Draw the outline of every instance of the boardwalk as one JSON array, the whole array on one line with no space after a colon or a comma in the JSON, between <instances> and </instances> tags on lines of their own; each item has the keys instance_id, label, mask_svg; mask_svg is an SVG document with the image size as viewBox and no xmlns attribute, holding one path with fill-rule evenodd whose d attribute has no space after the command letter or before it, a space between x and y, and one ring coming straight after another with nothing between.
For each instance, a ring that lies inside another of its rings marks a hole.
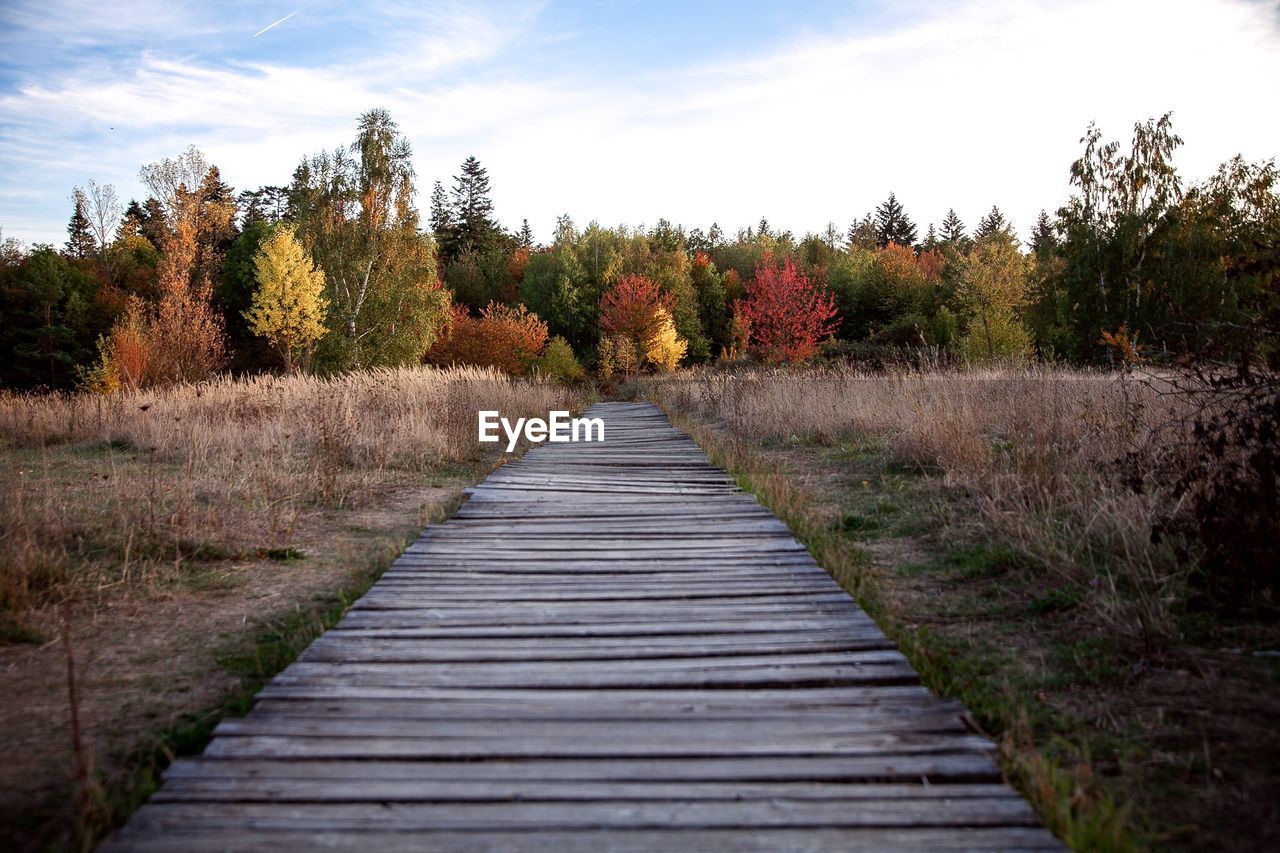
<instances>
[{"instance_id":1,"label":"boardwalk","mask_svg":"<svg viewBox=\"0 0 1280 853\"><path fill-rule=\"evenodd\" d=\"M222 722L202 758L176 761L158 792L105 847L111 850L293 849L614 851L653 850L1043 849L1057 847L1023 799L1001 783L987 740L965 731L959 705L932 697L900 653L769 512L730 483L691 440L650 404L597 404L588 414L607 418L605 443L544 445L492 474L448 523L429 528L341 621L262 691L248 717Z\"/></svg>"}]
</instances>

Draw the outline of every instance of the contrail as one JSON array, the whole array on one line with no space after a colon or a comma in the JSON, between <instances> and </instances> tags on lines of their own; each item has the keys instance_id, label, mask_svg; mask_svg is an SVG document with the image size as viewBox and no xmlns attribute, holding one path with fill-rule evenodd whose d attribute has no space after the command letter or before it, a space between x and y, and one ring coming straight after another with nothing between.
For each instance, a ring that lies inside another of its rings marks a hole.
<instances>
[{"instance_id":1,"label":"contrail","mask_svg":"<svg viewBox=\"0 0 1280 853\"><path fill-rule=\"evenodd\" d=\"M293 12L272 23L255 33L252 37L255 38L259 36L281 24L298 13L300 9Z\"/></svg>"}]
</instances>

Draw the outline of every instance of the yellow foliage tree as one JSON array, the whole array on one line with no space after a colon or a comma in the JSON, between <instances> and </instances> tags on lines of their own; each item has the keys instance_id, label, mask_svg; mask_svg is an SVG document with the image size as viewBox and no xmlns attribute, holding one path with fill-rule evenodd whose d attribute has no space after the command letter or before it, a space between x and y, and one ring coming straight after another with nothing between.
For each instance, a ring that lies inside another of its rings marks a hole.
<instances>
[{"instance_id":1,"label":"yellow foliage tree","mask_svg":"<svg viewBox=\"0 0 1280 853\"><path fill-rule=\"evenodd\" d=\"M329 304L323 294L325 281L324 273L318 269L296 238L292 226L279 226L263 243L254 260L258 287L253 294L251 306L244 314L254 334L266 339L280 352L286 372L293 373L299 361L306 363L315 344L326 332L324 321Z\"/></svg>"},{"instance_id":2,"label":"yellow foliage tree","mask_svg":"<svg viewBox=\"0 0 1280 853\"><path fill-rule=\"evenodd\" d=\"M1020 360L1027 358L1032 342L1031 336L1019 314L1029 300L1028 285L1029 261L1024 258L1013 241L994 234L980 241L961 266L961 276L956 295L968 312L968 332L962 346L971 359L988 361L1005 359Z\"/></svg>"},{"instance_id":3,"label":"yellow foliage tree","mask_svg":"<svg viewBox=\"0 0 1280 853\"><path fill-rule=\"evenodd\" d=\"M659 307L652 330L645 342L645 355L647 360L659 372L667 372L675 369L686 354L687 342L677 334L671 315L665 308Z\"/></svg>"}]
</instances>

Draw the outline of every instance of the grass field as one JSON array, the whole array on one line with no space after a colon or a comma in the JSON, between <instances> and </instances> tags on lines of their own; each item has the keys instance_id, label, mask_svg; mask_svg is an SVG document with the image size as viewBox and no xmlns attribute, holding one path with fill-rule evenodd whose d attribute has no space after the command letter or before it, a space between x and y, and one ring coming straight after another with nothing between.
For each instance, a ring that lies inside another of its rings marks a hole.
<instances>
[{"instance_id":1,"label":"grass field","mask_svg":"<svg viewBox=\"0 0 1280 853\"><path fill-rule=\"evenodd\" d=\"M863 374L846 368L802 371L689 371L641 381L628 390L652 397L779 515L899 643L932 688L965 701L979 726L1001 742L1003 769L1064 839L1080 849L1233 849L1280 844L1280 741L1273 729L1280 636L1273 613L1226 620L1192 607L1186 566L1174 540L1153 541L1152 523L1180 510L1168 481L1183 459L1190 402L1160 378L1046 369ZM363 372L334 379L262 377L122 395L1 396L0 654L7 695L0 722L21 759L4 765L0 843L15 850L88 844L148 793L168 754L199 749L218 716L243 711L256 688L341 614L428 520L445 515L498 457L476 444L476 410L495 409L510 417L579 408L591 394L477 370ZM68 702L68 663L72 663L77 702Z\"/></svg>"},{"instance_id":2,"label":"grass field","mask_svg":"<svg viewBox=\"0 0 1280 853\"><path fill-rule=\"evenodd\" d=\"M1275 846L1280 818L1280 738L1265 721L1276 716L1279 668L1269 652L1280 645L1274 612L1228 620L1191 607L1185 566L1169 537L1153 542L1152 523L1179 511L1168 473L1179 468L1191 403L1161 379L1049 369L870 374L839 370L691 372L647 384L644 391L656 399L723 464L788 522L815 555L874 614L935 690L964 700L981 727L1001 740L1004 770L1063 838L1080 849L1234 849Z\"/></svg>"},{"instance_id":3,"label":"grass field","mask_svg":"<svg viewBox=\"0 0 1280 853\"><path fill-rule=\"evenodd\" d=\"M517 417L579 407L579 395L554 384L512 380L484 370L403 369L351 374L336 379L259 377L119 395L0 395L0 651L7 699L0 711L7 744L21 756L0 770L0 847L29 850L89 843L149 790L155 765L171 750L198 747L219 714L243 706L255 687L341 612L342 602L360 594L428 520L446 513L498 457L476 444L476 410L497 409ZM67 660L74 661L77 720L71 720Z\"/></svg>"}]
</instances>

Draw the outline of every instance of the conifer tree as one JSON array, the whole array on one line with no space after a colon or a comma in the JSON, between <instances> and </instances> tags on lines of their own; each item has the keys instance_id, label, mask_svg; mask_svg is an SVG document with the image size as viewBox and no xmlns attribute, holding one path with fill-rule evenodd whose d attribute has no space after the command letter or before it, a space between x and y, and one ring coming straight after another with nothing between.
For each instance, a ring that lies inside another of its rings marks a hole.
<instances>
[{"instance_id":1,"label":"conifer tree","mask_svg":"<svg viewBox=\"0 0 1280 853\"><path fill-rule=\"evenodd\" d=\"M430 200L429 225L438 244L443 245L450 240L453 223L453 217L447 194L439 180L434 182Z\"/></svg>"},{"instance_id":2,"label":"conifer tree","mask_svg":"<svg viewBox=\"0 0 1280 853\"><path fill-rule=\"evenodd\" d=\"M532 249L534 239L532 230L529 222L527 218L522 220L522 226L519 235L519 244L520 248L528 249Z\"/></svg>"},{"instance_id":3,"label":"conifer tree","mask_svg":"<svg viewBox=\"0 0 1280 853\"><path fill-rule=\"evenodd\" d=\"M1053 225L1046 211L1042 209L1039 214L1031 235L1031 246L1033 253L1038 256L1054 251L1057 247L1058 243Z\"/></svg>"},{"instance_id":4,"label":"conifer tree","mask_svg":"<svg viewBox=\"0 0 1280 853\"><path fill-rule=\"evenodd\" d=\"M890 193L888 199L877 208L875 214L875 228L877 245L882 248L891 242L904 246L913 246L917 236L917 229L894 194Z\"/></svg>"},{"instance_id":5,"label":"conifer tree","mask_svg":"<svg viewBox=\"0 0 1280 853\"><path fill-rule=\"evenodd\" d=\"M68 239L65 248L67 256L78 259L85 259L93 256L96 249L96 243L93 236L88 215L88 200L83 190L77 186L72 194L73 212L67 227Z\"/></svg>"},{"instance_id":6,"label":"conifer tree","mask_svg":"<svg viewBox=\"0 0 1280 853\"><path fill-rule=\"evenodd\" d=\"M452 191L452 212L455 236L453 252L458 253L469 250L482 251L489 248L501 231L492 215L493 207L490 197L491 188L489 178L485 169L474 156L469 156L462 164L461 173L454 178L455 185Z\"/></svg>"},{"instance_id":7,"label":"conifer tree","mask_svg":"<svg viewBox=\"0 0 1280 853\"><path fill-rule=\"evenodd\" d=\"M940 234L942 241L952 243L965 240L965 227L962 221L953 209L949 209L942 223Z\"/></svg>"},{"instance_id":8,"label":"conifer tree","mask_svg":"<svg viewBox=\"0 0 1280 853\"><path fill-rule=\"evenodd\" d=\"M1000 232L1010 238L1014 237L1012 227L998 207L994 204L991 211L981 219L975 230L975 240L982 240Z\"/></svg>"}]
</instances>

